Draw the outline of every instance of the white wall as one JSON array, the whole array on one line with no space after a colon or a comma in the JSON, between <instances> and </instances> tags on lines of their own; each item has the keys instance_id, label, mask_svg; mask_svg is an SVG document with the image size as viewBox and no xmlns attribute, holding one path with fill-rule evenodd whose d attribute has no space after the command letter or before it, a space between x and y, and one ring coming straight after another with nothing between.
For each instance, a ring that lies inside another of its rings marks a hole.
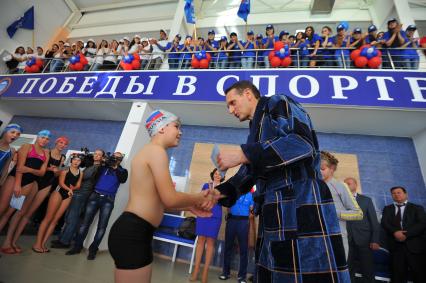
<instances>
[{"instance_id":1,"label":"white wall","mask_svg":"<svg viewBox=\"0 0 426 283\"><path fill-rule=\"evenodd\" d=\"M57 29L62 26L71 13L70 10L63 0L45 0L41 1L23 0L15 0L11 1L1 1L0 16L0 50L5 49L13 52L19 46L32 46L32 30L19 29L11 40L9 37L6 30L9 25L24 15L25 11L34 5L35 13L35 46L44 46L54 34Z\"/></svg>"},{"instance_id":2,"label":"white wall","mask_svg":"<svg viewBox=\"0 0 426 283\"><path fill-rule=\"evenodd\" d=\"M423 179L426 186L426 127L425 129L413 137L413 140L417 154L419 163L423 177Z\"/></svg>"},{"instance_id":3,"label":"white wall","mask_svg":"<svg viewBox=\"0 0 426 283\"><path fill-rule=\"evenodd\" d=\"M8 110L4 105L0 104L0 121L4 122L3 123L0 127L0 134L4 128L5 128L7 124L9 124L13 117L13 114L9 111Z\"/></svg>"}]
</instances>

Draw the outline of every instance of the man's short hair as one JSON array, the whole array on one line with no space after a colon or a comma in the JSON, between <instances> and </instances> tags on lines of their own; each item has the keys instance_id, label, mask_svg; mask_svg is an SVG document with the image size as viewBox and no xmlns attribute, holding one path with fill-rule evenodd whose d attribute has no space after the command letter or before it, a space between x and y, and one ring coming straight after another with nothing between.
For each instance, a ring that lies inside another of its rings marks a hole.
<instances>
[{"instance_id":1,"label":"man's short hair","mask_svg":"<svg viewBox=\"0 0 426 283\"><path fill-rule=\"evenodd\" d=\"M358 184L357 180L353 177L348 177L344 179L344 183L345 182L348 180L352 180L356 183L354 184Z\"/></svg>"},{"instance_id":2,"label":"man's short hair","mask_svg":"<svg viewBox=\"0 0 426 283\"><path fill-rule=\"evenodd\" d=\"M391 194L394 190L399 189L401 189L406 195L407 192L405 188L401 186L394 186L396 187L392 187L390 190Z\"/></svg>"},{"instance_id":3,"label":"man's short hair","mask_svg":"<svg viewBox=\"0 0 426 283\"><path fill-rule=\"evenodd\" d=\"M258 89L252 82L245 80L241 81L239 81L235 83L225 90L225 95L232 90L235 89L237 90L239 94L242 94L244 90L248 88L249 89L251 90L256 99L259 99L260 97L260 93Z\"/></svg>"},{"instance_id":4,"label":"man's short hair","mask_svg":"<svg viewBox=\"0 0 426 283\"><path fill-rule=\"evenodd\" d=\"M327 151L321 151L321 160L323 160L327 162L330 166L334 166L337 170L338 161L339 162L337 158L329 152Z\"/></svg>"}]
</instances>

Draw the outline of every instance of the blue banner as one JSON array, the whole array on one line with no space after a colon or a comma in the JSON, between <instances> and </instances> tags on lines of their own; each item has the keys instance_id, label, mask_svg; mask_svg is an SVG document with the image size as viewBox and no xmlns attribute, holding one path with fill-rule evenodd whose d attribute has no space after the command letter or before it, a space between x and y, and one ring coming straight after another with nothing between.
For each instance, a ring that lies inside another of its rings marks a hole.
<instances>
[{"instance_id":1,"label":"blue banner","mask_svg":"<svg viewBox=\"0 0 426 283\"><path fill-rule=\"evenodd\" d=\"M241 5L240 3L239 9L237 13L237 15L241 18L247 23L247 18L250 13L250 0L241 0Z\"/></svg>"},{"instance_id":2,"label":"blue banner","mask_svg":"<svg viewBox=\"0 0 426 283\"><path fill-rule=\"evenodd\" d=\"M24 16L14 22L7 28L7 32L10 38L12 38L18 29L21 28L32 30L34 29L34 6L33 6L24 13Z\"/></svg>"},{"instance_id":3,"label":"blue banner","mask_svg":"<svg viewBox=\"0 0 426 283\"><path fill-rule=\"evenodd\" d=\"M239 80L249 80L258 86L262 95L285 94L292 96L296 100L305 104L362 106L371 107L410 108L426 109L426 73L413 71L353 70L318 70L265 69L261 70L221 70L155 71L82 72L74 72L43 74L32 74L0 76L0 99L12 98L21 99L43 98L48 99L97 99L195 101L224 102L224 90Z\"/></svg>"},{"instance_id":4,"label":"blue banner","mask_svg":"<svg viewBox=\"0 0 426 283\"><path fill-rule=\"evenodd\" d=\"M185 0L184 12L185 14L187 24L188 23L195 24L196 21L195 16L194 4L193 0Z\"/></svg>"}]
</instances>

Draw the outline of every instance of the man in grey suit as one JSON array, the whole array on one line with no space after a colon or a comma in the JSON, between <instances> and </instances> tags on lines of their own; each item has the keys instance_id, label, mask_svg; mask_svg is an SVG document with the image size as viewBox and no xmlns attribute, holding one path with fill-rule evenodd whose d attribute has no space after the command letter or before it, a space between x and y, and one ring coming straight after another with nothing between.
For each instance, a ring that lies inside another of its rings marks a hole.
<instances>
[{"instance_id":1,"label":"man in grey suit","mask_svg":"<svg viewBox=\"0 0 426 283\"><path fill-rule=\"evenodd\" d=\"M349 244L349 250L348 263L352 282L355 282L354 269L357 258L359 261L359 265L362 276L362 282L374 282L374 267L373 250L377 250L380 248L379 243L380 226L378 222L376 212L372 200L368 197L361 194L357 193L357 182L355 178L350 177L343 180L347 185L354 196L363 213L363 219L359 221L353 221L347 222L347 228Z\"/></svg>"}]
</instances>

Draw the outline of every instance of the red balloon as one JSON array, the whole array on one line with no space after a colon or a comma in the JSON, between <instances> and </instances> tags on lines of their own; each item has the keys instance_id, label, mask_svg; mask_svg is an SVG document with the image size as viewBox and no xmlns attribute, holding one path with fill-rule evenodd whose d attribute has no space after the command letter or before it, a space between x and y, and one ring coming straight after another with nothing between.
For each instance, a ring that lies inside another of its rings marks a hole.
<instances>
[{"instance_id":1,"label":"red balloon","mask_svg":"<svg viewBox=\"0 0 426 283\"><path fill-rule=\"evenodd\" d=\"M285 45L284 42L280 41L276 41L274 44L274 49L275 51L279 51L280 49L284 48Z\"/></svg>"},{"instance_id":2,"label":"red balloon","mask_svg":"<svg viewBox=\"0 0 426 283\"><path fill-rule=\"evenodd\" d=\"M73 71L75 70L74 65L73 64L69 64L69 69Z\"/></svg>"},{"instance_id":3,"label":"red balloon","mask_svg":"<svg viewBox=\"0 0 426 283\"><path fill-rule=\"evenodd\" d=\"M75 63L73 67L74 67L74 70L79 71L83 70L84 67L82 63L80 62L76 62L78 63Z\"/></svg>"},{"instance_id":4,"label":"red balloon","mask_svg":"<svg viewBox=\"0 0 426 283\"><path fill-rule=\"evenodd\" d=\"M356 67L361 68L365 67L367 65L368 61L368 59L367 58L363 56L359 56L354 62Z\"/></svg>"},{"instance_id":5,"label":"red balloon","mask_svg":"<svg viewBox=\"0 0 426 283\"><path fill-rule=\"evenodd\" d=\"M211 54L210 53L206 53L206 58L210 63L211 59Z\"/></svg>"},{"instance_id":6,"label":"red balloon","mask_svg":"<svg viewBox=\"0 0 426 283\"><path fill-rule=\"evenodd\" d=\"M43 60L39 59L36 59L36 63L34 63L40 67L44 66L43 65Z\"/></svg>"},{"instance_id":7,"label":"red balloon","mask_svg":"<svg viewBox=\"0 0 426 283\"><path fill-rule=\"evenodd\" d=\"M24 69L26 73L31 73L31 68L29 66L25 66L25 69Z\"/></svg>"},{"instance_id":8,"label":"red balloon","mask_svg":"<svg viewBox=\"0 0 426 283\"><path fill-rule=\"evenodd\" d=\"M35 64L30 67L32 73L35 73L40 71L40 67L37 65Z\"/></svg>"},{"instance_id":9,"label":"red balloon","mask_svg":"<svg viewBox=\"0 0 426 283\"><path fill-rule=\"evenodd\" d=\"M279 57L275 56L274 56L270 61L271 66L275 68L275 67L279 67L281 63L281 59Z\"/></svg>"},{"instance_id":10,"label":"red balloon","mask_svg":"<svg viewBox=\"0 0 426 283\"><path fill-rule=\"evenodd\" d=\"M83 65L83 66L88 64L88 61L86 57L82 54L80 54L80 63L84 64Z\"/></svg>"},{"instance_id":11,"label":"red balloon","mask_svg":"<svg viewBox=\"0 0 426 283\"><path fill-rule=\"evenodd\" d=\"M195 57L194 55L191 63L192 68L196 69L199 68L200 68L200 61L196 58Z\"/></svg>"},{"instance_id":12,"label":"red balloon","mask_svg":"<svg viewBox=\"0 0 426 283\"><path fill-rule=\"evenodd\" d=\"M124 61L122 65L121 63L121 67L125 70L133 70L133 68L131 64L129 63L124 63Z\"/></svg>"},{"instance_id":13,"label":"red balloon","mask_svg":"<svg viewBox=\"0 0 426 283\"><path fill-rule=\"evenodd\" d=\"M377 54L379 54L377 56L381 57L382 56L382 52L379 50L377 50Z\"/></svg>"},{"instance_id":14,"label":"red balloon","mask_svg":"<svg viewBox=\"0 0 426 283\"><path fill-rule=\"evenodd\" d=\"M207 69L209 66L209 61L207 59L203 59L199 61L200 68L203 69Z\"/></svg>"},{"instance_id":15,"label":"red balloon","mask_svg":"<svg viewBox=\"0 0 426 283\"><path fill-rule=\"evenodd\" d=\"M273 50L271 51L270 51L268 56L270 61L271 61L274 56L275 58L275 51Z\"/></svg>"},{"instance_id":16,"label":"red balloon","mask_svg":"<svg viewBox=\"0 0 426 283\"><path fill-rule=\"evenodd\" d=\"M379 68L382 62L382 61L381 57L377 56L375 57L374 57L368 60L368 66L373 69L375 69Z\"/></svg>"},{"instance_id":17,"label":"red balloon","mask_svg":"<svg viewBox=\"0 0 426 283\"><path fill-rule=\"evenodd\" d=\"M140 69L141 64L139 60L133 60L131 63L133 69Z\"/></svg>"},{"instance_id":18,"label":"red balloon","mask_svg":"<svg viewBox=\"0 0 426 283\"><path fill-rule=\"evenodd\" d=\"M352 52L350 55L350 58L354 61L360 56L361 50L358 49L353 51Z\"/></svg>"},{"instance_id":19,"label":"red balloon","mask_svg":"<svg viewBox=\"0 0 426 283\"><path fill-rule=\"evenodd\" d=\"M280 66L286 67L290 66L292 62L292 61L291 57L287 56L289 57L286 57L282 59L281 60L280 64L282 65Z\"/></svg>"},{"instance_id":20,"label":"red balloon","mask_svg":"<svg viewBox=\"0 0 426 283\"><path fill-rule=\"evenodd\" d=\"M133 52L134 59L137 59L135 60L140 61L140 57L138 53L136 51L134 54Z\"/></svg>"}]
</instances>

